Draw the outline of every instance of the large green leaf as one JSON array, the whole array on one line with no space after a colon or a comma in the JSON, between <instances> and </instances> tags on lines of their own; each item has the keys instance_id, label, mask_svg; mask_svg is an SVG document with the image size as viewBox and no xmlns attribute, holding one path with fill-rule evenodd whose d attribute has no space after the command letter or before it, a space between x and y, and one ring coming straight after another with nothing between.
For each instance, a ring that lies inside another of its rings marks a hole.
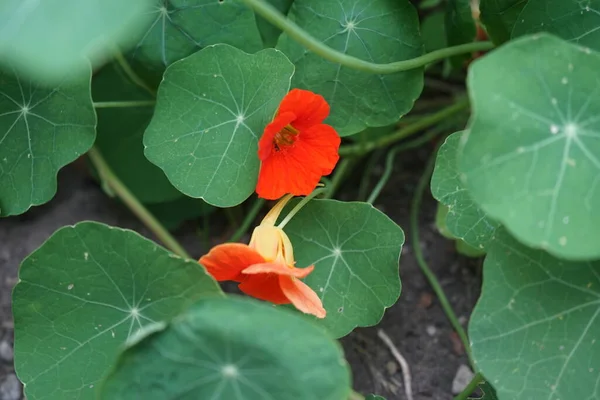
<instances>
[{"instance_id":1,"label":"large green leaf","mask_svg":"<svg viewBox=\"0 0 600 400\"><path fill-rule=\"evenodd\" d=\"M221 43L228 44L249 52L254 52L262 49L262 41L256 23L254 13L240 0L151 0L154 5L151 15L152 22L138 43L130 54L130 58L141 63L145 66L161 71L174 62L183 58L209 45Z\"/></svg>"},{"instance_id":2,"label":"large green leaf","mask_svg":"<svg viewBox=\"0 0 600 400\"><path fill-rule=\"evenodd\" d=\"M320 328L294 313L249 299L230 297L226 298L207 298L197 303L171 323L167 329L149 335L124 353L116 369L105 384L102 399L113 400L141 398L149 400L200 399L274 400L347 400L350 389L350 374L340 346Z\"/></svg>"},{"instance_id":3,"label":"large green leaf","mask_svg":"<svg viewBox=\"0 0 600 400\"><path fill-rule=\"evenodd\" d=\"M495 43L500 43L510 40L511 33L519 15L529 0L480 0L480 20L485 26L488 34Z\"/></svg>"},{"instance_id":4,"label":"large green leaf","mask_svg":"<svg viewBox=\"0 0 600 400\"><path fill-rule=\"evenodd\" d=\"M410 110L421 92L423 84L423 68L389 75L376 75L351 69L328 61L302 47L284 33L280 38L277 47L284 51L296 65L297 71L293 79L293 86L311 90L324 96L331 106L331 114L327 121L343 136L354 134L368 127L383 126L393 123ZM288 17L309 33L329 46L346 54L375 63L386 63L414 58L421 55L423 51L416 11L408 0L344 0L334 1L312 0L295 0Z\"/></svg>"},{"instance_id":5,"label":"large green leaf","mask_svg":"<svg viewBox=\"0 0 600 400\"><path fill-rule=\"evenodd\" d=\"M66 77L85 78L89 73L89 60L100 63L114 51L113 45L128 47L143 30L149 20L147 14L153 0L96 0L92 1L70 0L5 0L0 3L0 62L6 66L6 63L15 64L19 70L30 78L40 79L52 84L58 84Z\"/></svg>"},{"instance_id":6,"label":"large green leaf","mask_svg":"<svg viewBox=\"0 0 600 400\"><path fill-rule=\"evenodd\" d=\"M534 250L519 243L504 232L498 232L497 239L490 248L484 264L482 295L471 318L469 330L474 359L481 371L493 384L500 399L522 400L539 399L555 400L564 399L596 399L600 394L598 383L600 371L600 349L598 341L600 332L600 262L570 262L559 260L540 250Z\"/></svg>"},{"instance_id":7,"label":"large green leaf","mask_svg":"<svg viewBox=\"0 0 600 400\"><path fill-rule=\"evenodd\" d=\"M96 119L90 93L90 72L88 68L87 77L76 82L62 83L50 88L42 87L24 79L15 72L10 73L0 71L0 216L21 214L34 205L40 205L50 200L56 192L56 176L59 169L76 159L88 150L94 144Z\"/></svg>"},{"instance_id":8,"label":"large green leaf","mask_svg":"<svg viewBox=\"0 0 600 400\"><path fill-rule=\"evenodd\" d=\"M74 226L62 228L24 261L19 272L19 282L13 291L13 309L15 324L15 356L17 373L25 385L25 394L29 400L48 399L66 400L75 399L95 399L99 382L114 364L121 346L140 328L152 323L168 320L204 294L221 292L217 285L197 262L181 259L134 232L110 227L99 223L83 222Z\"/></svg>"},{"instance_id":9,"label":"large green leaf","mask_svg":"<svg viewBox=\"0 0 600 400\"><path fill-rule=\"evenodd\" d=\"M124 108L116 107L96 109L98 120L96 145L100 150L103 156L114 172L139 200L145 203L154 203L171 201L184 196L171 185L162 170L149 162L144 155L143 134L153 115L153 107L141 106ZM153 100L150 95L128 80L116 63L107 66L99 73L94 76L92 84L94 101L142 101Z\"/></svg>"},{"instance_id":10,"label":"large green leaf","mask_svg":"<svg viewBox=\"0 0 600 400\"><path fill-rule=\"evenodd\" d=\"M275 47L278 39L282 31L278 28L268 22L262 17L256 14L256 22L263 41L264 47ZM294 0L268 0L269 3L274 6L277 10L283 14L287 14Z\"/></svg>"},{"instance_id":11,"label":"large green leaf","mask_svg":"<svg viewBox=\"0 0 600 400\"><path fill-rule=\"evenodd\" d=\"M327 312L326 319L316 321L324 326L336 337L344 336L357 326L375 326L381 319L385 310L396 302L400 294L401 286L398 271L398 262L404 240L404 235L401 229L384 214L367 203L351 202L342 202L330 200L313 200L300 211L285 228L293 244L296 261L299 268L315 264L315 270L304 281L319 295Z\"/></svg>"},{"instance_id":12,"label":"large green leaf","mask_svg":"<svg viewBox=\"0 0 600 400\"><path fill-rule=\"evenodd\" d=\"M203 199L210 204L222 207L234 206L245 200L255 189L259 166L257 144L265 126L271 121L281 100L289 90L290 80L294 67L280 51L267 49L251 55L228 45L217 45L208 47L169 67L160 86L155 114L144 136L145 155L153 163L162 168L173 185L188 196Z\"/></svg>"},{"instance_id":13,"label":"large green leaf","mask_svg":"<svg viewBox=\"0 0 600 400\"><path fill-rule=\"evenodd\" d=\"M516 37L531 33L543 31L551 33L580 45L600 50L600 0L529 0L521 12L512 32L512 37Z\"/></svg>"},{"instance_id":14,"label":"large green leaf","mask_svg":"<svg viewBox=\"0 0 600 400\"><path fill-rule=\"evenodd\" d=\"M439 150L433 175L431 181L431 190L433 197L448 208L448 212L444 217L446 227L454 237L462 239L471 246L484 250L492 239L499 224L488 217L484 211L473 201L470 194L460 180L460 175L457 169L457 150L463 132L458 132L449 136Z\"/></svg>"},{"instance_id":15,"label":"large green leaf","mask_svg":"<svg viewBox=\"0 0 600 400\"><path fill-rule=\"evenodd\" d=\"M462 149L459 153L459 172L464 175L466 186L476 203L493 218L505 225L518 239L531 246L543 248L560 257L575 259L600 258L600 213L596 212L595 206L600 200L600 117L600 106L598 74L600 67L600 55L563 41L553 36L541 34L537 36L518 39L474 63L470 71L468 82L473 108L470 130L463 136Z\"/></svg>"}]
</instances>

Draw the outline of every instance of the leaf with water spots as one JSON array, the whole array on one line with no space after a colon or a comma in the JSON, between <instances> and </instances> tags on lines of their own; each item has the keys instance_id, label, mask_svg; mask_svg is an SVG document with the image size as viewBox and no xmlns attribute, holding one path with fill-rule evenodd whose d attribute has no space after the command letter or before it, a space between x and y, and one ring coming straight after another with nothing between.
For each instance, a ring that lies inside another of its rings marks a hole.
<instances>
[{"instance_id":1,"label":"leaf with water spots","mask_svg":"<svg viewBox=\"0 0 600 400\"><path fill-rule=\"evenodd\" d=\"M457 150L463 132L458 132L449 136L438 152L435 167L431 181L431 191L434 198L447 207L447 212L443 217L446 227L453 237L461 239L469 245L476 248L485 249L493 237L499 223L489 218L486 214L472 199L470 194L461 182L457 166Z\"/></svg>"},{"instance_id":2,"label":"leaf with water spots","mask_svg":"<svg viewBox=\"0 0 600 400\"><path fill-rule=\"evenodd\" d=\"M219 287L197 262L179 258L136 233L92 222L85 222L60 229L36 251L23 261L19 273L19 282L13 291L13 310L15 325L15 365L18 376L25 385L25 394L29 400L83 400L96 398L100 381L115 363L121 346L139 329L153 323L169 320L202 295L220 293Z\"/></svg>"},{"instance_id":3,"label":"leaf with water spots","mask_svg":"<svg viewBox=\"0 0 600 400\"><path fill-rule=\"evenodd\" d=\"M465 186L474 200L490 217L499 221L519 240L532 247L544 248L556 256L571 259L591 259L600 257L600 214L596 209L600 196L600 83L598 76L600 65L600 55L546 34L515 40L474 63L469 74L468 83L473 109L470 128L463 136L459 147L458 168L464 179Z\"/></svg>"},{"instance_id":4,"label":"leaf with water spots","mask_svg":"<svg viewBox=\"0 0 600 400\"><path fill-rule=\"evenodd\" d=\"M43 204L51 199L56 192L56 176L60 168L73 161L90 149L94 142L96 120L90 92L90 72L88 68L87 77L75 82L63 83L51 88L42 87L24 79L14 71L10 73L0 71L0 211L2 216L22 214L32 206Z\"/></svg>"},{"instance_id":5,"label":"leaf with water spots","mask_svg":"<svg viewBox=\"0 0 600 400\"><path fill-rule=\"evenodd\" d=\"M331 106L331 114L327 121L343 136L351 135L370 127L386 126L398 120L411 109L416 98L420 95L423 84L423 68L386 75L376 75L341 66L326 60L304 48L284 33L280 38L277 47L286 53L298 68L292 82L292 86L314 91L324 96ZM387 63L414 58L422 55L423 47L419 31L419 23L415 9L408 0L344 0L334 1L312 0L295 0L288 17L309 33L329 46L346 54L374 63Z\"/></svg>"},{"instance_id":6,"label":"leaf with water spots","mask_svg":"<svg viewBox=\"0 0 600 400\"><path fill-rule=\"evenodd\" d=\"M600 0L529 0L521 12L512 31L512 38L517 37L531 33L542 32L542 31L554 34L568 41L600 51Z\"/></svg>"},{"instance_id":7,"label":"leaf with water spots","mask_svg":"<svg viewBox=\"0 0 600 400\"><path fill-rule=\"evenodd\" d=\"M485 27L488 34L493 41L498 44L509 40L514 26L520 13L529 0L480 0L480 19Z\"/></svg>"},{"instance_id":8,"label":"leaf with water spots","mask_svg":"<svg viewBox=\"0 0 600 400\"><path fill-rule=\"evenodd\" d=\"M177 318L164 330L152 333L124 352L116 368L104 384L101 400L128 400L139 397L148 400L194 399L261 400L335 400L347 399L350 391L350 372L340 345L323 330L295 313L253 300L234 296L226 298L207 298L198 302Z\"/></svg>"},{"instance_id":9,"label":"leaf with water spots","mask_svg":"<svg viewBox=\"0 0 600 400\"><path fill-rule=\"evenodd\" d=\"M557 400L562 399L596 399L600 394L599 380L600 371L600 262L572 262L560 260L540 250L534 250L519 243L502 230L498 231L497 238L490 247L484 263L482 293L470 321L469 330L474 359L481 371L492 383L500 399L524 400L537 399Z\"/></svg>"},{"instance_id":10,"label":"leaf with water spots","mask_svg":"<svg viewBox=\"0 0 600 400\"><path fill-rule=\"evenodd\" d=\"M222 43L231 45L248 52L254 52L262 49L262 42L253 12L240 0L152 0L153 4L151 16L152 22L135 47L129 55L130 59L152 69L162 71L171 64L207 46Z\"/></svg>"},{"instance_id":11,"label":"leaf with water spots","mask_svg":"<svg viewBox=\"0 0 600 400\"><path fill-rule=\"evenodd\" d=\"M400 295L401 285L398 269L398 263L404 240L404 235L402 229L381 212L368 203L350 202L342 202L330 200L313 200L300 211L284 229L292 241L297 266L304 267L315 264L315 269L304 281L319 295L327 312L326 318L322 320L310 317L325 327L336 337L344 336L357 326L372 326L377 324L383 316L385 309L393 305Z\"/></svg>"},{"instance_id":12,"label":"leaf with water spots","mask_svg":"<svg viewBox=\"0 0 600 400\"><path fill-rule=\"evenodd\" d=\"M282 52L272 49L267 49L251 55L228 45L218 45L208 47L181 61L175 63L168 68L159 89L155 114L144 135L145 155L153 163L162 168L173 185L188 196L203 199L210 204L221 207L230 207L241 203L254 191L259 170L258 147L258 138L262 135L264 127L271 121L281 100L288 91L294 67Z\"/></svg>"},{"instance_id":13,"label":"leaf with water spots","mask_svg":"<svg viewBox=\"0 0 600 400\"><path fill-rule=\"evenodd\" d=\"M90 59L95 63L102 64L114 51L115 44L128 48L143 30L149 21L147 13L152 0L110 0L94 1L68 0L3 0L0 5L0 63L16 68L29 79L42 80L50 84L57 84L65 80L65 73L70 78L83 79L89 75Z\"/></svg>"}]
</instances>

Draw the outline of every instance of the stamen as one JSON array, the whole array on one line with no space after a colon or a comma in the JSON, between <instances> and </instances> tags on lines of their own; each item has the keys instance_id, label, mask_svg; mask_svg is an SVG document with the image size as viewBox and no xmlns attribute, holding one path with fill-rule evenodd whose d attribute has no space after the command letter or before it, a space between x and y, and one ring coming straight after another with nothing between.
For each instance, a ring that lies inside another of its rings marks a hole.
<instances>
[{"instance_id":1,"label":"stamen","mask_svg":"<svg viewBox=\"0 0 600 400\"><path fill-rule=\"evenodd\" d=\"M289 124L286 126L274 136L273 143L274 147L276 151L280 151L282 147L291 145L295 142L294 136L298 135L299 131Z\"/></svg>"}]
</instances>

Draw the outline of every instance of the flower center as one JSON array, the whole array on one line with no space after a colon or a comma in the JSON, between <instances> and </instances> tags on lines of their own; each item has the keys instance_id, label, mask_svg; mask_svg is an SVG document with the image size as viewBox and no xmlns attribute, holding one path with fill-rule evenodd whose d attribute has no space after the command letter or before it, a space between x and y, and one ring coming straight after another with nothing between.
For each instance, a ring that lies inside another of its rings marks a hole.
<instances>
[{"instance_id":1,"label":"flower center","mask_svg":"<svg viewBox=\"0 0 600 400\"><path fill-rule=\"evenodd\" d=\"M293 125L288 124L274 136L273 143L274 147L276 151L280 151L284 147L289 146L293 144L299 131L292 126Z\"/></svg>"}]
</instances>

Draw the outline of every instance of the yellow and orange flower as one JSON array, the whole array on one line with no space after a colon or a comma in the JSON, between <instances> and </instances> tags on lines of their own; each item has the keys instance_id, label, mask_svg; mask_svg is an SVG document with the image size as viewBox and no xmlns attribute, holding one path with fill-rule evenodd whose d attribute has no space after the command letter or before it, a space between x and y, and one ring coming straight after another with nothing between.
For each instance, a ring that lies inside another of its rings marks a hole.
<instances>
[{"instance_id":1,"label":"yellow and orange flower","mask_svg":"<svg viewBox=\"0 0 600 400\"><path fill-rule=\"evenodd\" d=\"M326 314L320 299L312 289L300 280L313 272L314 266L296 269L292 245L288 237L282 229L275 226L276 220L287 202L291 199L293 195L288 195L279 201L255 229L249 245L237 243L228 243L215 246L209 253L201 257L199 261L217 281L225 281L229 280L239 282L240 290L250 296L277 304L292 304L299 310L305 313L314 315L319 318L324 318Z\"/></svg>"},{"instance_id":2,"label":"yellow and orange flower","mask_svg":"<svg viewBox=\"0 0 600 400\"><path fill-rule=\"evenodd\" d=\"M267 199L277 199L288 193L298 196L310 194L314 190L322 176L329 175L333 170L339 158L338 151L341 140L334 128L323 123L329 114L330 108L323 97L312 92L293 88L282 100L276 115L272 122L266 126L264 133L259 142L258 154L261 164L256 191L259 197Z\"/></svg>"}]
</instances>

